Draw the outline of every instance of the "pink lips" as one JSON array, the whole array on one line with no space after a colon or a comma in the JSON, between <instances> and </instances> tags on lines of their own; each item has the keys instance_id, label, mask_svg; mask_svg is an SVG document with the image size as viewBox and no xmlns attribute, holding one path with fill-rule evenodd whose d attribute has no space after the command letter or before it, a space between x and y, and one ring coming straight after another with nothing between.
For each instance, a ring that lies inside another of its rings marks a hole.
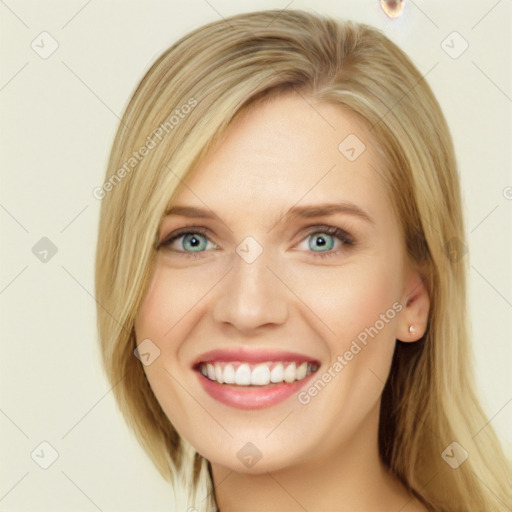
<instances>
[{"instance_id":1,"label":"pink lips","mask_svg":"<svg viewBox=\"0 0 512 512\"><path fill-rule=\"evenodd\" d=\"M221 384L206 377L198 370L202 363L229 362L244 362L252 364L285 361L300 363L309 362L319 366L319 362L315 359L304 355L292 352L265 350L250 350L246 348L224 350L214 350L203 354L195 360L192 366L197 372L198 378L203 388L209 396L217 401L229 406L241 409L260 409L272 406L295 394L313 377L313 373L300 380L289 383L284 382L260 386L243 386L227 384Z\"/></svg>"},{"instance_id":2,"label":"pink lips","mask_svg":"<svg viewBox=\"0 0 512 512\"><path fill-rule=\"evenodd\" d=\"M319 364L315 359L304 355L292 352L264 350L255 351L244 348L222 350L221 349L213 350L203 354L195 360L192 366L195 367L201 363L221 361L227 362L230 361L241 361L251 363L256 363L276 361L292 361L299 362L310 361Z\"/></svg>"}]
</instances>

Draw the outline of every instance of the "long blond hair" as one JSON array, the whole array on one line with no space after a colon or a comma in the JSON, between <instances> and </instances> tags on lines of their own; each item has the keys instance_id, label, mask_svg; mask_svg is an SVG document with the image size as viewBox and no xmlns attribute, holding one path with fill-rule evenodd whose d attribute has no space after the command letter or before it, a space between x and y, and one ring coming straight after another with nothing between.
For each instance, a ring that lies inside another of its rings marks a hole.
<instances>
[{"instance_id":1,"label":"long blond hair","mask_svg":"<svg viewBox=\"0 0 512 512\"><path fill-rule=\"evenodd\" d=\"M487 421L474 393L466 305L467 256L458 177L450 133L440 108L428 84L403 51L374 27L347 21L340 21L296 10L271 10L242 14L201 27L179 40L154 63L137 87L125 111L112 148L104 185L97 192L102 201L96 261L96 293L100 344L104 365L120 410L164 478L172 480L175 490L185 489L183 505L200 510L215 510L209 464L177 434L152 392L139 359L135 357L134 319L146 291L155 253L155 242L162 216L186 184L186 178L238 115L274 94L292 89L310 98L343 106L363 118L370 128L383 159L383 170L411 260L421 267L431 300L428 330L421 341L412 345L397 342L391 372L383 393L379 429L379 451L386 466L431 510L504 510L511 501L507 479L508 464L492 427ZM451 468L443 455L455 441L469 456L458 468Z\"/></svg>"}]
</instances>

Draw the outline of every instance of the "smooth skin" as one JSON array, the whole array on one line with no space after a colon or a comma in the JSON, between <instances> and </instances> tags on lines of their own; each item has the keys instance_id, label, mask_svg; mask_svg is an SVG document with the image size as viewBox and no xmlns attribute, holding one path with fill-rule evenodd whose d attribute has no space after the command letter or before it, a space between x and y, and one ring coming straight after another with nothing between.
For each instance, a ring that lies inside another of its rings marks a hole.
<instances>
[{"instance_id":1,"label":"smooth skin","mask_svg":"<svg viewBox=\"0 0 512 512\"><path fill-rule=\"evenodd\" d=\"M233 123L221 142L195 170L175 205L201 208L215 217L204 218L167 215L161 225L159 247L148 290L135 322L138 343L149 337L162 353L152 364L144 368L155 395L177 431L211 462L217 502L221 511L351 511L408 512L425 510L385 468L379 460L377 438L381 394L389 372L396 339L415 343L425 332L430 301L418 269L408 262L403 237L387 192L381 160L367 128L354 114L336 106L289 93L253 108ZM300 352L322 363L317 373L320 378L366 327L370 327L397 302L403 306L368 342L307 405L300 402L296 395L265 409L240 410L215 401L201 388L198 373L190 368L197 357L210 350L237 347ZM349 204L348 211L309 218L285 217L290 208L324 203ZM349 134L355 134L367 148L352 162L337 147ZM250 235L264 250L252 263L247 263L235 250ZM252 468L246 467L236 453L250 441L263 456ZM206 228L208 233L175 237L177 229ZM331 225L349 234L341 239L322 230Z\"/></svg>"}]
</instances>

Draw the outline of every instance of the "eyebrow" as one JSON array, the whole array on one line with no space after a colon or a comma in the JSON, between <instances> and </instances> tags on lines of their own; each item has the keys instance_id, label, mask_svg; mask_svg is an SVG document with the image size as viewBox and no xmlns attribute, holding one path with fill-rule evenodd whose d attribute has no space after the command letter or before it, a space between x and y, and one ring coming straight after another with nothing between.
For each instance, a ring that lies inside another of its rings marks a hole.
<instances>
[{"instance_id":1,"label":"eyebrow","mask_svg":"<svg viewBox=\"0 0 512 512\"><path fill-rule=\"evenodd\" d=\"M324 203L307 206L294 206L287 211L284 216L280 218L278 222L282 220L290 220L319 217L332 215L340 213L353 215L373 224L375 222L368 213L357 205L347 202L337 202L335 203ZM164 216L170 216L174 215L195 218L201 218L214 219L219 217L211 210L188 206L177 206L170 207L166 212Z\"/></svg>"}]
</instances>

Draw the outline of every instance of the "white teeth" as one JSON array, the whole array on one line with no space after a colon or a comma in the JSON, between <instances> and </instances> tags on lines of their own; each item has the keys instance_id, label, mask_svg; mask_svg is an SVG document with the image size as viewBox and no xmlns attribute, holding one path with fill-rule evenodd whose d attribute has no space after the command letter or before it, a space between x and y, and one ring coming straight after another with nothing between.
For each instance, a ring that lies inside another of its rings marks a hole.
<instances>
[{"instance_id":1,"label":"white teeth","mask_svg":"<svg viewBox=\"0 0 512 512\"><path fill-rule=\"evenodd\" d=\"M251 375L251 385L266 385L270 383L270 371L268 365L263 363L258 365L252 370Z\"/></svg>"},{"instance_id":2,"label":"white teeth","mask_svg":"<svg viewBox=\"0 0 512 512\"><path fill-rule=\"evenodd\" d=\"M215 380L220 383L222 383L224 382L223 377L223 371L221 366L216 364L215 365L214 367L215 371Z\"/></svg>"},{"instance_id":3,"label":"white teeth","mask_svg":"<svg viewBox=\"0 0 512 512\"><path fill-rule=\"evenodd\" d=\"M301 380L318 369L316 366L307 362L297 363L293 362L289 363L285 362L269 362L252 365L248 363L231 362L227 363L216 362L202 364L199 369L202 374L209 379L217 382L221 384L234 384L242 386L265 386L271 383L292 383L297 380Z\"/></svg>"},{"instance_id":4,"label":"white teeth","mask_svg":"<svg viewBox=\"0 0 512 512\"><path fill-rule=\"evenodd\" d=\"M308 363L307 362L303 362L297 367L296 372L296 378L297 380L301 380L305 378L307 374L308 367Z\"/></svg>"},{"instance_id":5,"label":"white teeth","mask_svg":"<svg viewBox=\"0 0 512 512\"><path fill-rule=\"evenodd\" d=\"M212 380L215 380L215 370L213 364L209 363L207 365L207 370L208 378Z\"/></svg>"},{"instance_id":6,"label":"white teeth","mask_svg":"<svg viewBox=\"0 0 512 512\"><path fill-rule=\"evenodd\" d=\"M272 383L278 383L283 382L283 376L284 370L283 365L282 363L278 363L272 370L270 374L270 379Z\"/></svg>"},{"instance_id":7,"label":"white teeth","mask_svg":"<svg viewBox=\"0 0 512 512\"><path fill-rule=\"evenodd\" d=\"M251 370L249 365L245 363L242 363L238 368L235 373L235 383L238 385L249 385L251 382Z\"/></svg>"},{"instance_id":8,"label":"white teeth","mask_svg":"<svg viewBox=\"0 0 512 512\"><path fill-rule=\"evenodd\" d=\"M296 366L294 362L290 364L284 369L284 381L290 383L295 381L296 379Z\"/></svg>"},{"instance_id":9,"label":"white teeth","mask_svg":"<svg viewBox=\"0 0 512 512\"><path fill-rule=\"evenodd\" d=\"M232 364L227 364L224 369L223 373L223 377L224 383L229 384L234 384L235 382L235 372L234 368ZM219 363L215 364L220 367Z\"/></svg>"}]
</instances>

